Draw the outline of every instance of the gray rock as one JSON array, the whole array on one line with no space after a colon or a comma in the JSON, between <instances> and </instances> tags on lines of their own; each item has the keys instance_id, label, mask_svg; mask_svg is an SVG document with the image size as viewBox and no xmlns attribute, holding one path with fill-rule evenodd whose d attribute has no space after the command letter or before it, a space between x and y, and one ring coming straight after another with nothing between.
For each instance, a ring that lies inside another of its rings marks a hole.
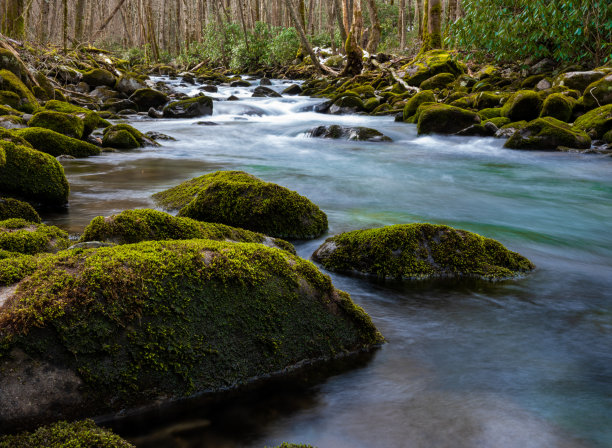
<instances>
[{"instance_id":1,"label":"gray rock","mask_svg":"<svg viewBox=\"0 0 612 448\"><path fill-rule=\"evenodd\" d=\"M282 93L284 95L298 95L302 93L302 89L299 85L295 84L292 84L283 90Z\"/></svg>"},{"instance_id":2,"label":"gray rock","mask_svg":"<svg viewBox=\"0 0 612 448\"><path fill-rule=\"evenodd\" d=\"M536 84L535 89L535 90L540 91L549 89L553 86L552 85L550 81L546 79L542 79Z\"/></svg>"},{"instance_id":3,"label":"gray rock","mask_svg":"<svg viewBox=\"0 0 612 448\"><path fill-rule=\"evenodd\" d=\"M268 86L272 85L272 83L267 77L263 77L260 81L260 85L263 86Z\"/></svg>"},{"instance_id":4,"label":"gray rock","mask_svg":"<svg viewBox=\"0 0 612 448\"><path fill-rule=\"evenodd\" d=\"M583 92L588 85L604 77L605 73L598 71L577 71L573 72L569 72L559 75L555 80L553 85L558 86L563 86Z\"/></svg>"},{"instance_id":5,"label":"gray rock","mask_svg":"<svg viewBox=\"0 0 612 448\"><path fill-rule=\"evenodd\" d=\"M308 131L306 136L317 138L340 139L355 141L382 142L388 142L393 140L375 129L364 127L349 127L337 125L331 125L329 126L319 126Z\"/></svg>"},{"instance_id":6,"label":"gray rock","mask_svg":"<svg viewBox=\"0 0 612 448\"><path fill-rule=\"evenodd\" d=\"M272 89L268 87L263 86L259 86L257 87L256 87L252 96L253 97L281 97L283 96Z\"/></svg>"}]
</instances>

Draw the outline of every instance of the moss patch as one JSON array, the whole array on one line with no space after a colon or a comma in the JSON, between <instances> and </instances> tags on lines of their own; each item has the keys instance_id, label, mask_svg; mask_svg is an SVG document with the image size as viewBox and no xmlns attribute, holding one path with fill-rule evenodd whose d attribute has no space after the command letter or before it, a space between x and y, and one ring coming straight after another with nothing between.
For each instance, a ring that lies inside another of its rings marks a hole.
<instances>
[{"instance_id":1,"label":"moss patch","mask_svg":"<svg viewBox=\"0 0 612 448\"><path fill-rule=\"evenodd\" d=\"M295 250L291 244L283 240L270 238L262 234L253 232L216 223L206 223L187 218L176 217L163 212L149 209L142 209L138 210L128 210L107 218L100 216L94 219L85 229L79 242L94 241L99 241L123 244L154 240L171 240L204 239L223 241L259 243L263 243L271 247L277 247L295 254Z\"/></svg>"},{"instance_id":2,"label":"moss patch","mask_svg":"<svg viewBox=\"0 0 612 448\"><path fill-rule=\"evenodd\" d=\"M38 263L38 259L36 256L28 255L0 250L0 287L12 285L18 282L24 278L32 274L36 269Z\"/></svg>"},{"instance_id":3,"label":"moss patch","mask_svg":"<svg viewBox=\"0 0 612 448\"><path fill-rule=\"evenodd\" d=\"M82 119L74 115L60 112L44 110L37 113L31 119L28 124L31 127L37 127L49 129L72 138L79 139L83 136L84 127L84 123Z\"/></svg>"},{"instance_id":4,"label":"moss patch","mask_svg":"<svg viewBox=\"0 0 612 448\"><path fill-rule=\"evenodd\" d=\"M4 148L6 155L6 164L0 167L0 194L12 196L13 195L19 196L34 202L52 205L63 205L67 202L69 193L69 186L62 167L58 161L50 155L27 147L0 140L0 145Z\"/></svg>"},{"instance_id":5,"label":"moss patch","mask_svg":"<svg viewBox=\"0 0 612 448\"><path fill-rule=\"evenodd\" d=\"M97 128L102 125L103 121L97 113L88 109L73 105L63 101L56 100L52 100L45 103L45 109L75 115L83 120L84 128L82 138L86 138L88 136Z\"/></svg>"},{"instance_id":6,"label":"moss patch","mask_svg":"<svg viewBox=\"0 0 612 448\"><path fill-rule=\"evenodd\" d=\"M452 134L460 131L472 125L480 123L480 117L476 113L445 104L434 104L423 108L419 115L417 125L417 130L419 134L439 133L446 134Z\"/></svg>"},{"instance_id":7,"label":"moss patch","mask_svg":"<svg viewBox=\"0 0 612 448\"><path fill-rule=\"evenodd\" d=\"M434 103L436 100L433 91L429 90L424 90L419 92L409 99L405 105L403 111L403 120L406 121L415 114L418 108L421 104L430 102Z\"/></svg>"},{"instance_id":8,"label":"moss patch","mask_svg":"<svg viewBox=\"0 0 612 448\"><path fill-rule=\"evenodd\" d=\"M17 93L10 91L2 90L0 93L0 105L7 105L14 109L18 109L22 104L20 97Z\"/></svg>"},{"instance_id":9,"label":"moss patch","mask_svg":"<svg viewBox=\"0 0 612 448\"><path fill-rule=\"evenodd\" d=\"M574 127L588 133L593 138L597 139L602 138L605 133L612 129L612 104L604 106L592 110L577 118L574 123Z\"/></svg>"},{"instance_id":10,"label":"moss patch","mask_svg":"<svg viewBox=\"0 0 612 448\"><path fill-rule=\"evenodd\" d=\"M110 147L118 149L134 149L143 146L145 140L143 134L133 127L127 124L117 124L105 128L102 143L104 147Z\"/></svg>"},{"instance_id":11,"label":"moss patch","mask_svg":"<svg viewBox=\"0 0 612 448\"><path fill-rule=\"evenodd\" d=\"M156 108L162 106L168 102L168 96L163 93L153 89L147 88L139 89L132 94L129 98L132 101L137 105L140 111L146 111L152 107Z\"/></svg>"},{"instance_id":12,"label":"moss patch","mask_svg":"<svg viewBox=\"0 0 612 448\"><path fill-rule=\"evenodd\" d=\"M17 218L23 219L29 222L36 223L41 223L40 217L34 208L30 204L10 198L0 198L0 222L8 219Z\"/></svg>"},{"instance_id":13,"label":"moss patch","mask_svg":"<svg viewBox=\"0 0 612 448\"><path fill-rule=\"evenodd\" d=\"M100 154L101 150L99 147L87 142L73 138L67 136L48 129L35 127L31 127L14 131L15 135L19 136L27 141L37 150L51 155L55 157L62 155L69 155L75 157L86 157Z\"/></svg>"},{"instance_id":14,"label":"moss patch","mask_svg":"<svg viewBox=\"0 0 612 448\"><path fill-rule=\"evenodd\" d=\"M554 93L547 96L543 104L540 116L543 117L549 116L564 122L568 122L571 121L572 113L576 101L572 98L561 93Z\"/></svg>"},{"instance_id":15,"label":"moss patch","mask_svg":"<svg viewBox=\"0 0 612 448\"><path fill-rule=\"evenodd\" d=\"M41 362L49 362L73 372L82 380L79 399L63 408L64 416L94 414L191 395L197 392L218 391L311 360L330 358L343 353L369 348L383 340L364 311L352 302L349 295L335 289L328 276L323 275L312 263L283 251L258 244L217 242L208 240L149 242L88 250L70 250L43 258L33 274L19 283L0 313L0 368L12 362L14 350L20 350Z\"/></svg>"},{"instance_id":16,"label":"moss patch","mask_svg":"<svg viewBox=\"0 0 612 448\"><path fill-rule=\"evenodd\" d=\"M198 97L172 102L163 108L163 116L167 118L190 118L213 114L213 103L212 98L205 96L198 96Z\"/></svg>"},{"instance_id":17,"label":"moss patch","mask_svg":"<svg viewBox=\"0 0 612 448\"><path fill-rule=\"evenodd\" d=\"M586 133L563 122L551 117L544 117L532 121L522 128L516 131L505 144L504 147L514 149L522 149L553 150L560 146L579 149L588 149L591 145L591 139Z\"/></svg>"},{"instance_id":18,"label":"moss patch","mask_svg":"<svg viewBox=\"0 0 612 448\"><path fill-rule=\"evenodd\" d=\"M275 237L287 238L310 239L322 234L327 228L327 217L315 204L297 193L279 185L265 182L247 173L240 171L220 171L190 180L163 192L153 195L154 200L165 209L174 210L180 209L179 215L207 222L215 222L243 228Z\"/></svg>"},{"instance_id":19,"label":"moss patch","mask_svg":"<svg viewBox=\"0 0 612 448\"><path fill-rule=\"evenodd\" d=\"M20 100L20 105L16 108L25 112L31 113L39 107L37 100L33 94L21 81L15 74L7 70L0 70L0 90L9 91L18 95Z\"/></svg>"},{"instance_id":20,"label":"moss patch","mask_svg":"<svg viewBox=\"0 0 612 448\"><path fill-rule=\"evenodd\" d=\"M421 224L406 224L367 230L359 230L345 233L329 238L312 256L328 270L350 273L354 272L373 276L383 279L417 279L441 277L474 277L492 280L510 278L534 268L533 264L527 259L519 254L508 250L497 241L463 230L454 229L443 225Z\"/></svg>"},{"instance_id":21,"label":"moss patch","mask_svg":"<svg viewBox=\"0 0 612 448\"><path fill-rule=\"evenodd\" d=\"M528 90L524 90L513 93L504 104L502 108L502 116L509 118L513 121L532 120L539 116L542 106L542 101L536 92Z\"/></svg>"},{"instance_id":22,"label":"moss patch","mask_svg":"<svg viewBox=\"0 0 612 448\"><path fill-rule=\"evenodd\" d=\"M91 86L103 86L114 87L116 83L116 79L114 75L108 71L103 69L97 69L97 68L83 73L82 80L86 83Z\"/></svg>"},{"instance_id":23,"label":"moss patch","mask_svg":"<svg viewBox=\"0 0 612 448\"><path fill-rule=\"evenodd\" d=\"M63 421L39 428L34 431L0 437L0 448L30 448L37 447L58 448L62 447L83 448L134 448L134 446L113 433L109 430L98 427L92 420L83 420L70 423Z\"/></svg>"},{"instance_id":24,"label":"moss patch","mask_svg":"<svg viewBox=\"0 0 612 448\"><path fill-rule=\"evenodd\" d=\"M7 251L30 255L45 252L55 252L65 249L70 246L67 233L54 226L47 226L43 224L37 224L29 222L23 219L14 218L9 220L0 221L0 249Z\"/></svg>"},{"instance_id":25,"label":"moss patch","mask_svg":"<svg viewBox=\"0 0 612 448\"><path fill-rule=\"evenodd\" d=\"M414 60L400 69L405 73L404 79L409 85L418 86L424 81L440 73L449 73L457 76L465 72L465 66L456 60L453 54L443 50L433 50L421 54Z\"/></svg>"},{"instance_id":26,"label":"moss patch","mask_svg":"<svg viewBox=\"0 0 612 448\"><path fill-rule=\"evenodd\" d=\"M455 81L456 75L449 73L439 73L426 80L421 83L420 88L424 90L442 89Z\"/></svg>"}]
</instances>

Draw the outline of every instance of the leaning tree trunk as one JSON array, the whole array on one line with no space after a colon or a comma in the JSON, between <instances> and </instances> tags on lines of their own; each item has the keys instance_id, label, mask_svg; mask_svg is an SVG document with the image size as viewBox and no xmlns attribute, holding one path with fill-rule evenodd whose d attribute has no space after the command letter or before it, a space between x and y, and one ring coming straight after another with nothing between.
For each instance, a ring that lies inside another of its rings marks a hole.
<instances>
[{"instance_id":1,"label":"leaning tree trunk","mask_svg":"<svg viewBox=\"0 0 612 448\"><path fill-rule=\"evenodd\" d=\"M334 6L335 16L336 16L342 42L346 42L348 35L348 31L345 26L343 14L344 9L343 4L344 6L344 0L342 0L342 6L339 0L333 0Z\"/></svg>"}]
</instances>

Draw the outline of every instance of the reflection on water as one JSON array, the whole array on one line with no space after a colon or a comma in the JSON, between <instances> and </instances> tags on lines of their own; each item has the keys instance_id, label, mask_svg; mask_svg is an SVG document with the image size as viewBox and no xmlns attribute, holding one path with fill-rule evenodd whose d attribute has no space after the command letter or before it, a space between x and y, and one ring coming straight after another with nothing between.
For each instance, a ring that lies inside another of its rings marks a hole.
<instances>
[{"instance_id":1,"label":"reflection on water","mask_svg":"<svg viewBox=\"0 0 612 448\"><path fill-rule=\"evenodd\" d=\"M51 222L78 233L95 215L107 215L128 208L152 206L149 195L195 176L219 169L243 169L269 181L279 183L309 197L328 214L331 234L355 229L410 222L445 223L486 235L531 258L539 268L526 278L508 282L425 282L403 285L332 275L335 286L348 292L368 312L389 342L367 363L304 383L296 379L212 406L194 402L187 409L166 410L132 425L116 423L120 432L146 446L199 447L264 447L287 441L309 443L322 447L612 447L612 233L608 228L612 218L612 159L598 156L505 150L500 139L417 136L415 126L367 116L325 116L310 111L320 100L295 97L279 99L249 99L251 89L220 88L218 100L236 94L243 99L233 103L215 101L214 126L195 125L199 120L152 120L141 118L132 123L140 130L163 132L178 140L162 142L164 146L63 162L72 187L69 211L49 217ZM395 140L390 143L367 143L308 139L303 132L322 124L360 125L374 127ZM324 238L297 244L298 253L307 259ZM193 94L194 86L178 87ZM279 91L285 86L277 81L273 87Z\"/></svg>"}]
</instances>

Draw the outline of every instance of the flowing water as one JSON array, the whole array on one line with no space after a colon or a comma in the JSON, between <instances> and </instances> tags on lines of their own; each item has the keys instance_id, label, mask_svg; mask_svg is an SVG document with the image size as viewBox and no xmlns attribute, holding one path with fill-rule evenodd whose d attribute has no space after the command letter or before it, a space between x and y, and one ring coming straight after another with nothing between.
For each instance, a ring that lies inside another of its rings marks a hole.
<instances>
[{"instance_id":1,"label":"flowing water","mask_svg":"<svg viewBox=\"0 0 612 448\"><path fill-rule=\"evenodd\" d=\"M69 212L51 217L52 223L77 233L94 217L132 208L153 206L150 195L198 175L221 169L239 169L297 191L319 205L329 215L329 236L344 231L410 222L442 223L490 236L533 260L538 269L523 279L496 283L460 282L377 283L364 279L331 274L336 287L346 290L370 315L389 342L367 359L292 385L278 385L220 405L213 409L193 407L187 412L161 413L147 425L117 427L141 446L196 447L264 447L287 441L330 447L612 447L612 157L548 152L524 152L502 149L502 139L416 135L416 126L395 122L389 117L319 115L311 110L320 100L298 97L250 99L252 88L223 88L212 96L222 99L234 93L241 101L217 101L213 117L171 120L134 119L131 123L142 131L158 131L176 138L163 146L63 162L72 188ZM392 143L367 143L306 138L305 131L323 123L374 127L393 139ZM307 259L326 236L313 241L295 243L299 254ZM179 91L194 94L197 86L180 86L170 80ZM273 88L280 91L285 85L275 80Z\"/></svg>"}]
</instances>

